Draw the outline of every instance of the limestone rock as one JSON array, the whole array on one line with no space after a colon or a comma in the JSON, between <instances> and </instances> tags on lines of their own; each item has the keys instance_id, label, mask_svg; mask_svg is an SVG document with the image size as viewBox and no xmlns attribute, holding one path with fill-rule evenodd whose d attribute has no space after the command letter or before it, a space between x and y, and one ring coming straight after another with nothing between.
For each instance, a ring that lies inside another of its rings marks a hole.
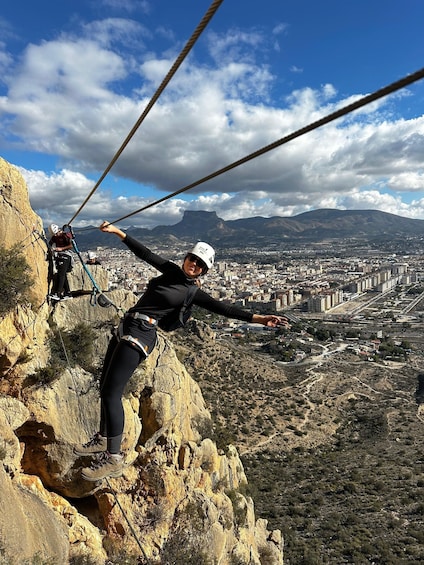
<instances>
[{"instance_id":1,"label":"limestone rock","mask_svg":"<svg viewBox=\"0 0 424 565\"><path fill-rule=\"evenodd\" d=\"M35 214L30 205L28 191L25 181L19 171L0 157L0 240L3 246L9 248L16 244L20 247L32 271L32 275L35 283L32 290L37 306L43 303L47 292L47 275L46 246L41 237L43 226L41 218Z\"/></svg>"},{"instance_id":2,"label":"limestone rock","mask_svg":"<svg viewBox=\"0 0 424 565\"><path fill-rule=\"evenodd\" d=\"M42 221L32 210L29 201L28 191L24 180L18 170L0 157L0 240L5 249L17 244L31 269L31 274L33 281L31 292L34 303L17 307L7 315L0 319L0 371L5 372L14 367L20 372L24 373L39 362L46 362L47 358L42 351L42 347L48 328L46 321L47 306L45 300L47 289L47 275L46 246L42 238L43 230ZM16 367L16 363L20 359L24 367Z\"/></svg>"},{"instance_id":3,"label":"limestone rock","mask_svg":"<svg viewBox=\"0 0 424 565\"><path fill-rule=\"evenodd\" d=\"M67 275L71 291L74 292L91 292L94 286L93 279L100 291L108 291L109 279L107 270L100 265L89 265L83 266L78 256L74 253L73 269ZM90 274L87 273L86 269L87 269Z\"/></svg>"},{"instance_id":4,"label":"limestone rock","mask_svg":"<svg viewBox=\"0 0 424 565\"><path fill-rule=\"evenodd\" d=\"M49 357L49 350L45 343L49 329L47 319L49 308L45 302L36 310L29 306L17 306L14 311L9 313L0 319L0 375L5 375L10 372L16 376L28 374L39 367L46 365Z\"/></svg>"},{"instance_id":5,"label":"limestone rock","mask_svg":"<svg viewBox=\"0 0 424 565\"><path fill-rule=\"evenodd\" d=\"M43 248L34 242L28 248L28 261L37 277L34 289L40 303L36 306L21 306L0 320L0 546L5 555L19 563L41 558L44 562L66 563L75 558L97 564L148 557L152 565L168 562L183 564L194 558L200 563L212 562L227 565L238 563L282 565L282 541L280 532L267 532L266 521L256 520L252 500L244 494L247 481L236 447L228 446L225 452L218 450L212 438L213 425L199 387L178 359L173 344L173 335L159 332L157 346L147 360L134 373L124 393L125 425L123 446L128 464L121 478L91 484L81 479L81 468L90 464L90 459L73 455L73 445L86 441L99 427L99 373L109 338L120 317L136 300L132 293L120 289L107 294L114 305L107 309L91 303L86 282L75 269L74 290L81 292L73 300L50 305L43 302L47 288L47 272ZM1 196L0 201L0 234L8 246L26 239L31 243L33 223L40 227L40 221L30 209L26 188L17 170L0 159ZM66 335L73 335L87 326L93 330L91 359L84 369L66 352L66 364L55 364L55 350ZM214 339L206 326L192 325L197 340ZM43 369L50 378L42 380Z\"/></svg>"},{"instance_id":6,"label":"limestone rock","mask_svg":"<svg viewBox=\"0 0 424 565\"><path fill-rule=\"evenodd\" d=\"M40 479L34 475L28 475L22 474L19 478L19 483L27 490L31 492L39 498L48 506L52 508L66 528L69 541L69 558L76 561L85 559L93 565L104 565L107 559L107 555L103 547L103 537L101 532L71 504L64 498L51 491L45 489Z\"/></svg>"},{"instance_id":7,"label":"limestone rock","mask_svg":"<svg viewBox=\"0 0 424 565\"><path fill-rule=\"evenodd\" d=\"M2 458L3 466L9 473L14 474L20 470L20 462L22 454L20 444L17 436L15 432L29 417L29 410L21 401L9 396L2 396L0 399L0 453L2 453Z\"/></svg>"},{"instance_id":8,"label":"limestone rock","mask_svg":"<svg viewBox=\"0 0 424 565\"><path fill-rule=\"evenodd\" d=\"M65 525L58 518L57 514L37 496L14 480L0 467L0 542L2 549L2 553L9 563L18 565L37 556L42 560L50 559L58 563L67 563L69 554L69 543Z\"/></svg>"},{"instance_id":9,"label":"limestone rock","mask_svg":"<svg viewBox=\"0 0 424 565\"><path fill-rule=\"evenodd\" d=\"M93 490L93 484L82 480L80 474L81 468L88 465L90 461L82 460L73 454L73 446L86 441L98 430L100 405L97 386L91 375L78 368L68 368L49 385L34 385L24 390L25 402L31 409L31 416L16 432L20 440L25 446L22 463L25 472L38 475L46 486L66 496L73 497L88 496ZM124 407L126 415L126 437L122 448L130 453L133 451L141 431L141 425L138 415L134 412L128 399L124 399Z\"/></svg>"}]
</instances>

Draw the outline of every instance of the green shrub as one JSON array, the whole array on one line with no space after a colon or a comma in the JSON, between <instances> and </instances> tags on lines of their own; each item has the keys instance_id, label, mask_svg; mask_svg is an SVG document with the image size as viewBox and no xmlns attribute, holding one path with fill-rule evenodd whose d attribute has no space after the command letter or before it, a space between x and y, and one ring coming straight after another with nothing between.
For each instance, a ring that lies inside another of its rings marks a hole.
<instances>
[{"instance_id":1,"label":"green shrub","mask_svg":"<svg viewBox=\"0 0 424 565\"><path fill-rule=\"evenodd\" d=\"M54 381L60 375L63 370L65 366L64 364L51 364L47 366L37 369L27 380L26 384L33 384L34 382L45 385L50 383Z\"/></svg>"},{"instance_id":2,"label":"green shrub","mask_svg":"<svg viewBox=\"0 0 424 565\"><path fill-rule=\"evenodd\" d=\"M84 555L80 555L78 556L72 557L70 560L70 565L96 565L97 561L93 558L89 556Z\"/></svg>"},{"instance_id":3,"label":"green shrub","mask_svg":"<svg viewBox=\"0 0 424 565\"><path fill-rule=\"evenodd\" d=\"M210 439L215 442L218 450L222 450L226 451L229 445L234 444L236 440L236 436L229 428L217 420L214 425L213 432Z\"/></svg>"},{"instance_id":4,"label":"green shrub","mask_svg":"<svg viewBox=\"0 0 424 565\"><path fill-rule=\"evenodd\" d=\"M68 363L72 366L78 365L87 370L92 369L92 364L93 342L96 336L94 330L88 325L84 323L79 323L71 331L61 331L57 328L54 328L50 344L51 348L52 359L63 365Z\"/></svg>"},{"instance_id":5,"label":"green shrub","mask_svg":"<svg viewBox=\"0 0 424 565\"><path fill-rule=\"evenodd\" d=\"M211 419L201 416L197 416L193 418L192 423L194 427L200 435L202 439L214 437L213 423Z\"/></svg>"},{"instance_id":6,"label":"green shrub","mask_svg":"<svg viewBox=\"0 0 424 565\"><path fill-rule=\"evenodd\" d=\"M47 384L52 382L59 376L66 366L73 367L77 365L88 371L93 372L92 360L93 348L93 342L96 335L93 329L88 325L80 322L76 327L69 331L60 331L57 327L53 328L50 341L50 347L51 353L49 365L37 369L30 377L29 382L37 382L41 384Z\"/></svg>"},{"instance_id":7,"label":"green shrub","mask_svg":"<svg viewBox=\"0 0 424 565\"><path fill-rule=\"evenodd\" d=\"M0 315L3 315L13 310L17 304L28 302L31 300L31 290L33 283L30 273L30 268L24 257L20 251L18 244L8 249L0 245Z\"/></svg>"}]
</instances>

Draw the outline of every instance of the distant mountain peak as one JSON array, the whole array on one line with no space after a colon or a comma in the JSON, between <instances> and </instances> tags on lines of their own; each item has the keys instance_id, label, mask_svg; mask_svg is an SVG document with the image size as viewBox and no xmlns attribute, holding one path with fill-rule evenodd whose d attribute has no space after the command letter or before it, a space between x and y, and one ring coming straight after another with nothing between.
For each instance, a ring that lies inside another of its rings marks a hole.
<instances>
[{"instance_id":1,"label":"distant mountain peak","mask_svg":"<svg viewBox=\"0 0 424 565\"><path fill-rule=\"evenodd\" d=\"M202 240L217 246L240 246L247 245L263 247L271 243L277 245L284 240L286 246L288 241L320 242L324 240L351 238L359 238L369 240L380 238L392 239L398 237L424 236L424 220L411 219L376 210L356 210L318 209L290 217L275 216L268 218L258 216L226 221L219 217L215 211L186 210L178 223L169 226L157 226L151 230L139 228L127 230L136 237L151 238L157 241L172 237L191 242ZM103 245L105 243L104 234L102 234Z\"/></svg>"},{"instance_id":2,"label":"distant mountain peak","mask_svg":"<svg viewBox=\"0 0 424 565\"><path fill-rule=\"evenodd\" d=\"M200 218L218 218L217 213L214 211L203 211L185 210L183 216L183 222L185 219Z\"/></svg>"}]
</instances>

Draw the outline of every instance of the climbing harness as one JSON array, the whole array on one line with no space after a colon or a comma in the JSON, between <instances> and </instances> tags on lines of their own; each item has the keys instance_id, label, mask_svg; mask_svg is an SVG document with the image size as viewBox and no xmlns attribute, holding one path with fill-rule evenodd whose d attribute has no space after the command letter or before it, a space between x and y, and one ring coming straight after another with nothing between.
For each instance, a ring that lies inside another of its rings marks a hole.
<instances>
[{"instance_id":1,"label":"climbing harness","mask_svg":"<svg viewBox=\"0 0 424 565\"><path fill-rule=\"evenodd\" d=\"M125 341L129 343L141 352L146 360L149 354L147 345L142 343L139 339L129 334L124 334L123 324L125 319L121 319L121 320L115 331L115 336L118 341Z\"/></svg>"},{"instance_id":2,"label":"climbing harness","mask_svg":"<svg viewBox=\"0 0 424 565\"><path fill-rule=\"evenodd\" d=\"M135 347L141 352L145 359L149 356L149 347L145 344L138 338L128 334L124 334L124 321L126 317L130 317L139 320L145 321L149 323L153 327L157 326L158 322L153 318L138 312L127 312L121 320L115 330L115 336L118 341L124 340L128 342Z\"/></svg>"},{"instance_id":3,"label":"climbing harness","mask_svg":"<svg viewBox=\"0 0 424 565\"><path fill-rule=\"evenodd\" d=\"M140 319L146 321L152 325L155 326L158 324L157 320L153 318L138 312L130 312L125 315L136 319Z\"/></svg>"}]
</instances>

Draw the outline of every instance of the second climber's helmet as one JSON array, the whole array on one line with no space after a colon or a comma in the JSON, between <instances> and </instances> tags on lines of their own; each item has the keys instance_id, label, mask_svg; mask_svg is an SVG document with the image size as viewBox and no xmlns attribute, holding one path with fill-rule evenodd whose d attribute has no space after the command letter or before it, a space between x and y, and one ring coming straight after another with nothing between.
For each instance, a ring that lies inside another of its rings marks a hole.
<instances>
[{"instance_id":1,"label":"second climber's helmet","mask_svg":"<svg viewBox=\"0 0 424 565\"><path fill-rule=\"evenodd\" d=\"M60 227L56 224L50 224L48 230L49 228L49 232L50 236L54 236L55 235L60 231Z\"/></svg>"}]
</instances>

